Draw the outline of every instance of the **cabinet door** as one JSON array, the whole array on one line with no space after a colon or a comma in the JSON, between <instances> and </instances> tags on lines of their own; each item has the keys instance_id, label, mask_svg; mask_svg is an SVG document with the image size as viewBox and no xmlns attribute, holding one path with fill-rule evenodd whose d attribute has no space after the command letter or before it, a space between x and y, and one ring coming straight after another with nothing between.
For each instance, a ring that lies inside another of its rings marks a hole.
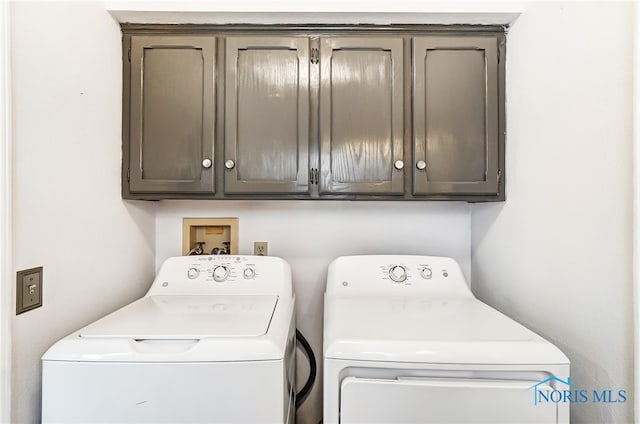
<instances>
[{"instance_id":1,"label":"cabinet door","mask_svg":"<svg viewBox=\"0 0 640 424\"><path fill-rule=\"evenodd\" d=\"M129 191L134 192L156 192L177 193L214 192L213 152L214 146L214 78L215 38L210 36L131 36L131 43L129 133L130 174Z\"/></svg>"},{"instance_id":2,"label":"cabinet door","mask_svg":"<svg viewBox=\"0 0 640 424\"><path fill-rule=\"evenodd\" d=\"M304 193L309 191L309 151L309 42L308 38L282 37L229 37L226 41L225 146L225 193Z\"/></svg>"},{"instance_id":3,"label":"cabinet door","mask_svg":"<svg viewBox=\"0 0 640 424\"><path fill-rule=\"evenodd\" d=\"M403 194L403 40L399 38L381 38L375 37L363 38L340 38L324 38L320 40L320 115L319 119L320 139L320 192L325 193Z\"/></svg>"},{"instance_id":4,"label":"cabinet door","mask_svg":"<svg viewBox=\"0 0 640 424\"><path fill-rule=\"evenodd\" d=\"M413 41L413 70L414 76L413 99L414 149L414 185L413 194L498 194L498 127L498 79L497 38L490 36L470 36L448 37L417 37Z\"/></svg>"}]
</instances>

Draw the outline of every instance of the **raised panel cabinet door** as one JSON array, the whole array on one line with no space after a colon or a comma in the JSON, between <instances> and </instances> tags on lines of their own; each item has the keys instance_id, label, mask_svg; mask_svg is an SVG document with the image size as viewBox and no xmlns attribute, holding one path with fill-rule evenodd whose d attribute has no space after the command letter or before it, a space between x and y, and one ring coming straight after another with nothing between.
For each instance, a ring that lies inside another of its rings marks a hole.
<instances>
[{"instance_id":1,"label":"raised panel cabinet door","mask_svg":"<svg viewBox=\"0 0 640 424\"><path fill-rule=\"evenodd\" d=\"M498 136L499 120L498 67L498 39L494 36L434 36L413 38L413 123L414 161L412 165L414 178L413 193L417 195L442 194L481 195L497 195L499 187L498 178L499 143Z\"/></svg>"},{"instance_id":2,"label":"raised panel cabinet door","mask_svg":"<svg viewBox=\"0 0 640 424\"><path fill-rule=\"evenodd\" d=\"M308 193L309 186L309 38L266 37L230 37L226 38L225 109L225 126L224 181L225 193L248 193L269 194Z\"/></svg>"},{"instance_id":3,"label":"raised panel cabinet door","mask_svg":"<svg viewBox=\"0 0 640 424\"><path fill-rule=\"evenodd\" d=\"M358 38L354 37L320 39L320 110L319 119L320 141L320 193L403 194L403 105L403 38L383 37Z\"/></svg>"},{"instance_id":4,"label":"raised panel cabinet door","mask_svg":"<svg viewBox=\"0 0 640 424\"><path fill-rule=\"evenodd\" d=\"M134 192L152 192L175 193L214 192L213 154L214 150L215 86L214 82L215 36L131 36L130 115L130 174L129 191Z\"/></svg>"}]
</instances>

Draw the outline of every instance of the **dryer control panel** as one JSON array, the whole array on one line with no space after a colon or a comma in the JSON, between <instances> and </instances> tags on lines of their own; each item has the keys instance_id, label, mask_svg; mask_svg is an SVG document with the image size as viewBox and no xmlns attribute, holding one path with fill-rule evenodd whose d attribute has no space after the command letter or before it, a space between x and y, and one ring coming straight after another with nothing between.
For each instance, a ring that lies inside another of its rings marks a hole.
<instances>
[{"instance_id":1,"label":"dryer control panel","mask_svg":"<svg viewBox=\"0 0 640 424\"><path fill-rule=\"evenodd\" d=\"M326 292L327 296L362 295L387 295L394 294L408 295L412 293L433 295L472 296L465 278L458 264L454 259L445 257L406 255L363 255L341 257L332 262L329 268Z\"/></svg>"},{"instance_id":2,"label":"dryer control panel","mask_svg":"<svg viewBox=\"0 0 640 424\"><path fill-rule=\"evenodd\" d=\"M231 255L206 255L204 256L185 256L170 258L163 263L156 277L148 294L266 294L291 294L291 273L289 265L280 258L269 256Z\"/></svg>"}]
</instances>

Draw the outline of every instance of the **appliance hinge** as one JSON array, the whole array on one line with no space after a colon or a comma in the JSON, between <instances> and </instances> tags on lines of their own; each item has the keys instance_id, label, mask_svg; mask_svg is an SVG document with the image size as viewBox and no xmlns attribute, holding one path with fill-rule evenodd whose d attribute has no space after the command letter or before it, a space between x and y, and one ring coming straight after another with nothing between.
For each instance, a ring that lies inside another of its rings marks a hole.
<instances>
[{"instance_id":1,"label":"appliance hinge","mask_svg":"<svg viewBox=\"0 0 640 424\"><path fill-rule=\"evenodd\" d=\"M130 182L130 168L127 168L127 182Z\"/></svg>"},{"instance_id":2,"label":"appliance hinge","mask_svg":"<svg viewBox=\"0 0 640 424\"><path fill-rule=\"evenodd\" d=\"M497 184L499 185L501 182L501 177L502 173L501 169L498 169L497 176Z\"/></svg>"},{"instance_id":3,"label":"appliance hinge","mask_svg":"<svg viewBox=\"0 0 640 424\"><path fill-rule=\"evenodd\" d=\"M311 184L311 185L315 184L317 185L319 181L318 170L317 168L311 168L309 171L309 184Z\"/></svg>"},{"instance_id":4,"label":"appliance hinge","mask_svg":"<svg viewBox=\"0 0 640 424\"><path fill-rule=\"evenodd\" d=\"M128 61L131 62L131 47L129 47L128 50Z\"/></svg>"},{"instance_id":5,"label":"appliance hinge","mask_svg":"<svg viewBox=\"0 0 640 424\"><path fill-rule=\"evenodd\" d=\"M316 64L319 63L319 52L318 48L312 48L311 51L310 61L312 64Z\"/></svg>"}]
</instances>

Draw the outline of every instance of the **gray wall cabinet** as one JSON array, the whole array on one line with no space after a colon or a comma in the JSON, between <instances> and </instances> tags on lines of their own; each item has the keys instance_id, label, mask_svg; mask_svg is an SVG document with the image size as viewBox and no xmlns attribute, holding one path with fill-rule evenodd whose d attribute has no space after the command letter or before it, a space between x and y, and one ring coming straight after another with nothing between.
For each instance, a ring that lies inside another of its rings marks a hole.
<instances>
[{"instance_id":1,"label":"gray wall cabinet","mask_svg":"<svg viewBox=\"0 0 640 424\"><path fill-rule=\"evenodd\" d=\"M167 36L130 36L130 47L125 58L125 129L124 139L129 141L123 152L129 185L123 189L132 193L156 192L161 193L214 193L214 174L213 169L215 114L215 60L216 38L212 36ZM126 72L127 64L130 64L130 73Z\"/></svg>"},{"instance_id":2,"label":"gray wall cabinet","mask_svg":"<svg viewBox=\"0 0 640 424\"><path fill-rule=\"evenodd\" d=\"M413 108L414 142L413 193L419 195L434 194L499 194L498 180L500 176L498 135L499 129L498 111L499 105L498 80L498 46L495 37L467 36L452 37L432 36L413 38Z\"/></svg>"},{"instance_id":3,"label":"gray wall cabinet","mask_svg":"<svg viewBox=\"0 0 640 424\"><path fill-rule=\"evenodd\" d=\"M229 37L226 41L226 68L224 162L225 166L224 187L226 193L308 193L309 186L309 39L292 37L267 37Z\"/></svg>"},{"instance_id":4,"label":"gray wall cabinet","mask_svg":"<svg viewBox=\"0 0 640 424\"><path fill-rule=\"evenodd\" d=\"M403 41L402 37L388 38L333 37L320 40L320 169L320 193L356 193L403 194L404 155L403 150L403 120L404 116L403 93Z\"/></svg>"},{"instance_id":5,"label":"gray wall cabinet","mask_svg":"<svg viewBox=\"0 0 640 424\"><path fill-rule=\"evenodd\" d=\"M123 117L123 197L141 199L186 198L199 199L304 199L504 201L504 71L505 27L370 26L189 26L123 24L124 70Z\"/></svg>"}]
</instances>

